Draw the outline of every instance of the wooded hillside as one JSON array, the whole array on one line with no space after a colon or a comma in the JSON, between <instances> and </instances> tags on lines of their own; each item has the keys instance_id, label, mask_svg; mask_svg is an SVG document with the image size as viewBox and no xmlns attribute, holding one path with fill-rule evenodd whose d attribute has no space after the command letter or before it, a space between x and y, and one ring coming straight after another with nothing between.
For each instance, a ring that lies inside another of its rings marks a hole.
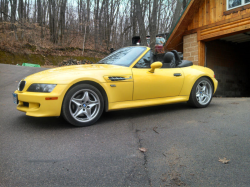
<instances>
[{"instance_id":1,"label":"wooded hillside","mask_svg":"<svg viewBox=\"0 0 250 187\"><path fill-rule=\"evenodd\" d=\"M24 50L28 53L37 53L61 55L81 55L88 56L97 55L101 58L109 53L110 48L118 49L118 48L131 45L131 37L140 35L142 38L142 44L146 44L146 35L154 36L158 33L164 33L169 32L174 25L186 5L188 0L117 0L0 0L0 50L19 52ZM154 47L155 37L151 37L151 46Z\"/></svg>"}]
</instances>

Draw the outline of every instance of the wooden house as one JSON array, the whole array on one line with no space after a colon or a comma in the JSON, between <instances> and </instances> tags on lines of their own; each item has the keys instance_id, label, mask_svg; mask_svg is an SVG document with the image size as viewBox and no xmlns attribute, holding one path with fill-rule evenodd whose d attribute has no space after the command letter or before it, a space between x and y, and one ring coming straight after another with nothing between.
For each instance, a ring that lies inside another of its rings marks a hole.
<instances>
[{"instance_id":1,"label":"wooden house","mask_svg":"<svg viewBox=\"0 0 250 187\"><path fill-rule=\"evenodd\" d=\"M184 11L175 27L171 32L164 47L166 51L174 49L183 52L183 59L194 61L194 64L211 68L215 71L215 75L219 83L218 89L216 95L219 96L250 96L250 44L250 0L191 0Z\"/></svg>"}]
</instances>

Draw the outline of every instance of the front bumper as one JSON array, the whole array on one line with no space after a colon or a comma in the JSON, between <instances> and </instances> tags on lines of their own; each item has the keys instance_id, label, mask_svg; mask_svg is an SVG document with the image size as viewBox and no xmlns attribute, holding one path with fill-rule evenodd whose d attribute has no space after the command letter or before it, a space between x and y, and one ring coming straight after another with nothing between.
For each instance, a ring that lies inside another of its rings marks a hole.
<instances>
[{"instance_id":1,"label":"front bumper","mask_svg":"<svg viewBox=\"0 0 250 187\"><path fill-rule=\"evenodd\" d=\"M67 85L57 85L51 93L47 93L29 92L24 92L16 90L14 93L18 94L18 97L19 103L17 106L17 110L24 112L26 112L26 115L31 116L38 117L59 116L60 116L63 99L67 89L66 90ZM46 100L44 99L48 97L56 97L59 99L53 100Z\"/></svg>"}]
</instances>

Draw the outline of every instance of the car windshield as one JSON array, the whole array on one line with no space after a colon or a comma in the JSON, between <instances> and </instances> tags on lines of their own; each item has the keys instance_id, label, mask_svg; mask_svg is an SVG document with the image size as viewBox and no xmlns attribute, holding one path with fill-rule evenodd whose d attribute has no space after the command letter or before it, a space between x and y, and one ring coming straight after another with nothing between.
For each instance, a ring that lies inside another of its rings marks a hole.
<instances>
[{"instance_id":1,"label":"car windshield","mask_svg":"<svg viewBox=\"0 0 250 187\"><path fill-rule=\"evenodd\" d=\"M124 66L129 67L134 61L135 60L146 50L146 47L124 47L126 48L122 48L112 53L108 56L98 62L98 64L108 64Z\"/></svg>"}]
</instances>

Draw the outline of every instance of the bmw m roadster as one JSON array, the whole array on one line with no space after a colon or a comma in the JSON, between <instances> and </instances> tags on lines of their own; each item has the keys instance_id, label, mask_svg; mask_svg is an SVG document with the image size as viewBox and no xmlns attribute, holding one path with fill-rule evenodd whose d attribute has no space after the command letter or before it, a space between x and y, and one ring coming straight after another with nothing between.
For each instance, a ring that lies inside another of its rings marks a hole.
<instances>
[{"instance_id":1,"label":"bmw m roadster","mask_svg":"<svg viewBox=\"0 0 250 187\"><path fill-rule=\"evenodd\" d=\"M217 88L218 83L212 70L208 68L194 65L191 61L181 60L176 51L168 52L164 55L162 62L153 62L153 54L149 47L136 46L122 48L112 53L108 56L95 64L69 66L46 70L26 77L19 82L18 88L13 94L14 103L17 103L17 110L24 112L29 116L39 117L56 116L62 116L71 124L77 126L88 126L94 124L100 117L104 111L108 111L131 108L166 104L182 102L186 102L195 107L202 108L208 106Z\"/></svg>"}]
</instances>

